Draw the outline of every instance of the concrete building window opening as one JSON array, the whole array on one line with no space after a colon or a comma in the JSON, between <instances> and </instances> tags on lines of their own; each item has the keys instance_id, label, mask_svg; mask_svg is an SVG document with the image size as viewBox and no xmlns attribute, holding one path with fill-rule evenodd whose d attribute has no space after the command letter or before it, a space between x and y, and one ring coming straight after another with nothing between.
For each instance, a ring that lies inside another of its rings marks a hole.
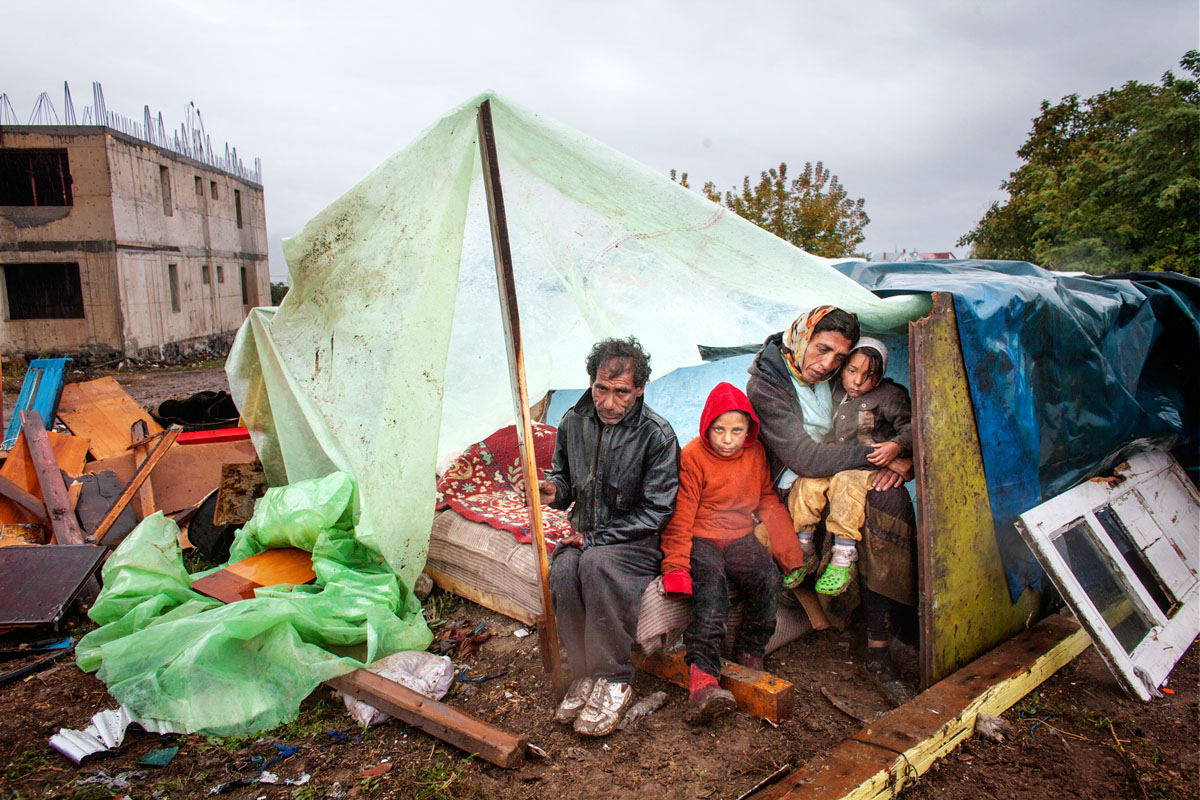
<instances>
[{"instance_id":1,"label":"concrete building window opening","mask_svg":"<svg viewBox=\"0 0 1200 800\"><path fill-rule=\"evenodd\" d=\"M247 279L247 269L243 265L240 269L241 294L242 304L245 305L249 303Z\"/></svg>"},{"instance_id":2,"label":"concrete building window opening","mask_svg":"<svg viewBox=\"0 0 1200 800\"><path fill-rule=\"evenodd\" d=\"M178 269L176 264L168 264L168 279L170 294L172 312L177 313L181 311L181 306L178 273Z\"/></svg>"},{"instance_id":3,"label":"concrete building window opening","mask_svg":"<svg viewBox=\"0 0 1200 800\"><path fill-rule=\"evenodd\" d=\"M210 198L214 200L218 200L218 192L217 183L214 181L210 181Z\"/></svg>"},{"instance_id":4,"label":"concrete building window opening","mask_svg":"<svg viewBox=\"0 0 1200 800\"><path fill-rule=\"evenodd\" d=\"M205 264L201 266L201 271L202 283L205 285L211 285L211 278L209 265Z\"/></svg>"},{"instance_id":5,"label":"concrete building window opening","mask_svg":"<svg viewBox=\"0 0 1200 800\"><path fill-rule=\"evenodd\" d=\"M222 265L216 265L216 271L217 283L219 284L224 283L224 274Z\"/></svg>"},{"instance_id":6,"label":"concrete building window opening","mask_svg":"<svg viewBox=\"0 0 1200 800\"><path fill-rule=\"evenodd\" d=\"M165 216L173 216L173 206L171 193L170 174L168 166L160 165L159 170L160 174L161 192L163 204L163 211Z\"/></svg>"},{"instance_id":7,"label":"concrete building window opening","mask_svg":"<svg viewBox=\"0 0 1200 800\"><path fill-rule=\"evenodd\" d=\"M0 153L0 206L73 206L72 181L66 149L1 148Z\"/></svg>"},{"instance_id":8,"label":"concrete building window opening","mask_svg":"<svg viewBox=\"0 0 1200 800\"><path fill-rule=\"evenodd\" d=\"M194 181L195 188L195 192L196 196L202 198L203 196L203 179L199 176L195 176Z\"/></svg>"},{"instance_id":9,"label":"concrete building window opening","mask_svg":"<svg viewBox=\"0 0 1200 800\"><path fill-rule=\"evenodd\" d=\"M235 210L236 216L236 225L238 229L243 229L243 221L241 201L241 195L240 191L235 189L234 192Z\"/></svg>"},{"instance_id":10,"label":"concrete building window opening","mask_svg":"<svg viewBox=\"0 0 1200 800\"><path fill-rule=\"evenodd\" d=\"M73 262L3 264L6 293L10 320L60 319L84 319L83 295L78 264Z\"/></svg>"}]
</instances>

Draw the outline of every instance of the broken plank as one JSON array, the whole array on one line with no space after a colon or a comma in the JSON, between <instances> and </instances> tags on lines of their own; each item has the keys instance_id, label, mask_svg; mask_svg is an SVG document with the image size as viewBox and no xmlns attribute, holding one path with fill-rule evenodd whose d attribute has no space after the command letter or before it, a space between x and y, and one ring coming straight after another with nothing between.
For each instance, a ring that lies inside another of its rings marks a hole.
<instances>
[{"instance_id":1,"label":"broken plank","mask_svg":"<svg viewBox=\"0 0 1200 800\"><path fill-rule=\"evenodd\" d=\"M516 768L524 759L528 743L526 739L498 728L475 717L420 694L398 683L364 669L360 669L326 681L326 685L386 712L394 717L460 749L504 768Z\"/></svg>"},{"instance_id":2,"label":"broken plank","mask_svg":"<svg viewBox=\"0 0 1200 800\"><path fill-rule=\"evenodd\" d=\"M180 445L187 445L220 443L238 441L250 441L249 431L243 427L233 427L202 431L188 431L181 435L178 441Z\"/></svg>"},{"instance_id":3,"label":"broken plank","mask_svg":"<svg viewBox=\"0 0 1200 800\"><path fill-rule=\"evenodd\" d=\"M39 412L33 409L20 412L22 432L28 446L30 458L34 465L52 530L57 544L83 544L84 538L70 501L66 486Z\"/></svg>"},{"instance_id":4,"label":"broken plank","mask_svg":"<svg viewBox=\"0 0 1200 800\"><path fill-rule=\"evenodd\" d=\"M162 459L150 477L157 509L168 515L195 506L220 485L222 465L234 463L249 463L256 460L257 454L251 442L243 441L192 445L188 447L178 447L179 439ZM95 473L105 470L112 470L124 485L133 478L137 463L131 451L121 455L91 462L85 468L86 472Z\"/></svg>"},{"instance_id":5,"label":"broken plank","mask_svg":"<svg viewBox=\"0 0 1200 800\"><path fill-rule=\"evenodd\" d=\"M101 544L109 530L158 463L169 450L182 429L176 425L172 425L165 433L154 450L139 467L128 485L89 538L97 544Z\"/></svg>"},{"instance_id":6,"label":"broken plank","mask_svg":"<svg viewBox=\"0 0 1200 800\"><path fill-rule=\"evenodd\" d=\"M49 518L42 500L6 478L0 476L0 494L20 507L26 512L31 515L39 522L48 522ZM20 524L6 522L3 524Z\"/></svg>"},{"instance_id":7,"label":"broken plank","mask_svg":"<svg viewBox=\"0 0 1200 800\"><path fill-rule=\"evenodd\" d=\"M316 578L312 565L312 554L299 548L276 548L256 554L216 572L194 581L191 586L193 590L226 603L253 598L257 589L269 586L306 584Z\"/></svg>"},{"instance_id":8,"label":"broken plank","mask_svg":"<svg viewBox=\"0 0 1200 800\"><path fill-rule=\"evenodd\" d=\"M159 433L163 429L111 376L91 381L67 384L63 389L57 415L72 433L90 439L92 456L98 460L126 453L130 442L129 433L131 424L136 420L144 420L149 434Z\"/></svg>"},{"instance_id":9,"label":"broken plank","mask_svg":"<svg viewBox=\"0 0 1200 800\"><path fill-rule=\"evenodd\" d=\"M989 652L842 742L826 756L809 762L761 794L760 800L842 800L892 797L973 733L977 714L1000 715L1091 644L1086 632L1069 616L1055 614Z\"/></svg>"},{"instance_id":10,"label":"broken plank","mask_svg":"<svg viewBox=\"0 0 1200 800\"><path fill-rule=\"evenodd\" d=\"M794 706L794 685L769 673L753 669L723 659L719 684L732 693L740 710L773 723L779 723L790 717ZM636 649L633 654L634 667L683 687L689 686L688 667L684 660L683 649L670 650L660 650L648 656Z\"/></svg>"},{"instance_id":11,"label":"broken plank","mask_svg":"<svg viewBox=\"0 0 1200 800\"><path fill-rule=\"evenodd\" d=\"M130 428L131 450L137 459L142 460L148 457L151 452L150 445L158 439L151 437L143 420L134 420ZM152 481L145 481L139 489L133 504L136 508L136 516L140 519L145 519L160 507L156 504Z\"/></svg>"},{"instance_id":12,"label":"broken plank","mask_svg":"<svg viewBox=\"0 0 1200 800\"><path fill-rule=\"evenodd\" d=\"M35 497L44 506L36 469L29 455L29 450L25 437L20 436L0 471L0 476ZM64 433L44 432L53 450L57 465L71 477L75 477L82 473L88 450L88 441ZM46 517L38 517L6 498L0 498L0 524L15 524L46 521Z\"/></svg>"}]
</instances>

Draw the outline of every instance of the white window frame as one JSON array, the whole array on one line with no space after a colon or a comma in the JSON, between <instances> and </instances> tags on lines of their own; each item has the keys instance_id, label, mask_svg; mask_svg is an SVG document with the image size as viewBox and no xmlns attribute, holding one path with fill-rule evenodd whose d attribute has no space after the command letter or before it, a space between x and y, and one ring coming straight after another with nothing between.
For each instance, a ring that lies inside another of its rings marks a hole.
<instances>
[{"instance_id":1,"label":"white window frame","mask_svg":"<svg viewBox=\"0 0 1200 800\"><path fill-rule=\"evenodd\" d=\"M1134 456L1114 470L1115 478L1089 480L1020 515L1017 528L1118 679L1143 701L1162 696L1158 689L1200 631L1200 578L1197 551L1200 538L1200 494L1176 461L1164 451L1152 451ZM1151 622L1151 629L1129 655L1054 545L1054 540L1081 522L1085 522L1100 553L1141 615ZM1177 600L1169 618L1159 607L1095 515L1106 507L1120 520L1162 585Z\"/></svg>"}]
</instances>

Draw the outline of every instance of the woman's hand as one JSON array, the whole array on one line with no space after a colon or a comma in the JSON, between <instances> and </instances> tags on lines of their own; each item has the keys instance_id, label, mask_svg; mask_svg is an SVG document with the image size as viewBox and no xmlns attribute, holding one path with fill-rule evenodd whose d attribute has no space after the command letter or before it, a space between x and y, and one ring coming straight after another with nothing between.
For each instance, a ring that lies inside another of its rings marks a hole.
<instances>
[{"instance_id":1,"label":"woman's hand","mask_svg":"<svg viewBox=\"0 0 1200 800\"><path fill-rule=\"evenodd\" d=\"M872 488L876 491L886 491L901 485L906 481L913 479L913 463L911 458L898 457L893 460L884 468L878 471L873 481Z\"/></svg>"}]
</instances>

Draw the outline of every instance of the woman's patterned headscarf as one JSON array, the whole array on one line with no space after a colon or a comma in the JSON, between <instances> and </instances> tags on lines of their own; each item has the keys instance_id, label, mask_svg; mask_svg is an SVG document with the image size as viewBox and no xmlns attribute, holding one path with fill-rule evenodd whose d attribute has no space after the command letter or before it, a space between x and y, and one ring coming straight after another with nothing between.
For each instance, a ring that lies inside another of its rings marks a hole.
<instances>
[{"instance_id":1,"label":"woman's patterned headscarf","mask_svg":"<svg viewBox=\"0 0 1200 800\"><path fill-rule=\"evenodd\" d=\"M811 339L816 325L836 307L831 305L821 305L801 314L796 318L788 329L784 331L781 352L785 363L793 377L802 385L810 385L801 375L801 370L804 354Z\"/></svg>"}]
</instances>

